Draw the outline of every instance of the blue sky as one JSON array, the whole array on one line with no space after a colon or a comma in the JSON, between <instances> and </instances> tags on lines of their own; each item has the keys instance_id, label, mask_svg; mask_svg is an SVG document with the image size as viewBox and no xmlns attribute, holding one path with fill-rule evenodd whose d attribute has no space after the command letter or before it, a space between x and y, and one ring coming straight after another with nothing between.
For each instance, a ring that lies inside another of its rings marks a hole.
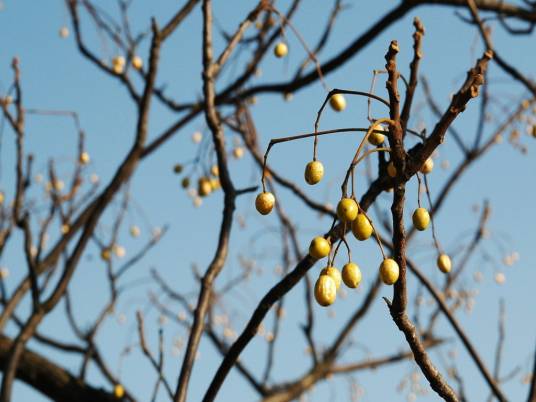
<instances>
[{"instance_id":1,"label":"blue sky","mask_svg":"<svg viewBox=\"0 0 536 402\"><path fill-rule=\"evenodd\" d=\"M536 169L534 139L524 134L521 141L529 150L524 157L505 140L466 173L435 220L440 241L453 256L477 225L478 215L472 208L488 199L491 205L490 234L460 282L466 289L479 289L472 313L459 312L459 318L488 366L492 367L497 334L496 322L500 297L506 300L507 326L502 375L521 365L519 374L502 387L511 400L522 400L528 391L519 379L529 370L536 339L536 324L530 298L536 274L534 240L536 190L532 178ZM126 277L123 284L136 283L120 300L115 315L109 318L97 340L110 366L130 391L147 401L153 386L153 372L139 351L132 352L120 366L120 350L136 340L135 310L144 309L149 340L155 349L159 314L149 307L148 294L159 290L149 279L149 269L155 267L176 291L191 292L195 285L191 270L192 263L204 271L214 251L221 217L222 192L205 199L201 208L194 208L171 167L192 159L198 149L190 137L197 129L208 135L203 118L199 116L140 166L130 187L134 199L120 240L130 256L146 242L152 228L168 224L171 228L163 239ZM43 2L5 0L0 17L0 95L11 84L10 58L20 57L25 104L28 108L77 111L87 136L86 147L93 160L86 173L96 173L105 184L128 150L136 123L134 105L121 84L94 68L77 52L72 35L62 40L57 31L70 20L62 0ZM391 38L400 41L399 67L405 74L412 55L412 18L419 15L426 28L421 72L429 79L437 103L446 108L450 94L457 89L483 47L474 29L459 21L451 9L422 6L391 27L343 67L326 77L328 86L368 91L373 69L383 69L385 52ZM258 274L226 296L223 308L230 312L234 330L240 331L262 295L278 280L273 270L281 261L276 216L261 217L253 210L253 194L238 199L236 219L245 219L245 226L234 225L229 260L220 278L220 286L241 272L240 258L255 259ZM198 99L201 93L201 15L198 7L164 46L158 80L180 102ZM292 102L285 102L280 95L261 95L252 109L264 150L270 138L311 131L316 113L326 93L318 82L295 94ZM35 173L46 173L47 159L55 157L60 176L69 177L77 140L72 121L67 118L27 116L27 150L36 156ZM384 287L352 337L355 341L342 360L348 362L382 356L406 348L401 334L392 323L381 296L391 297L392 288ZM272 379L278 381L295 378L307 370L309 362L299 325L304 322L302 283L285 298L285 315ZM379 252L372 242L362 244L352 241L354 258L363 269L363 288L326 310L315 306L316 320L315 335L327 345L350 314L360 304L380 262ZM71 286L74 308L82 326L90 323L107 296L104 266L92 245L84 257ZM312 198L336 204L339 185L357 142L352 134L320 138L319 158L327 168L323 185L305 189ZM392 1L384 0L353 5L341 15L320 61L328 60L394 5ZM365 392L361 401L405 400L408 390L398 394L396 385L416 368L411 362L403 362L375 372L361 372L353 376ZM443 371L452 351L457 351L457 366L464 376L470 401L488 395L484 381L444 320L440 320L436 333L452 342L430 355ZM275 146L269 158L272 167L297 183L302 183L303 167L312 157L312 139ZM331 222L308 209L285 189L279 189L282 204L298 227L303 251L313 235L326 232ZM533 78L535 58L532 38L508 38L498 26L493 40L502 55ZM268 56L261 64L262 74L253 84L287 81L306 54L289 31L289 55L284 61ZM492 65L490 71L494 106L491 120L500 122L506 115L504 111L526 94ZM192 379L189 400L199 401L221 358L207 341L203 341ZM315 44L329 9L312 0L302 2L294 23L309 44ZM135 31L145 31L153 14L162 26L178 5L165 1L133 1L130 18ZM339 115L327 110L321 128L366 126L366 101L348 98L348 109ZM439 151L430 181L433 196L461 159L455 144L449 137ZM430 232L418 233L409 254L437 285L443 282L435 267ZM0 157L0 188L12 199L14 151L13 133L6 127L2 130ZM348 401L349 382L342 376L316 386L308 398L312 401ZM217 24L231 32L252 3L236 0L231 8L223 1L215 2ZM171 354L173 340L186 334L172 322L164 325L166 344L166 373L174 388L182 356ZM9 267L8 289L12 289L25 272L18 235L0 262L0 266ZM234 370L219 394L219 401L256 400L256 395ZM229 162L236 187L259 184L259 174L250 157ZM74 340L65 320L62 303L41 325L42 332L67 340ZM262 375L267 342L257 337L247 348L241 360L258 376ZM175 121L174 115L154 101L148 130L152 139ZM473 102L454 124L468 142L474 137L479 103ZM422 91L418 90L412 126L434 127L434 117L424 104ZM29 345L76 372L78 360L33 343ZM95 53L110 59L116 50L109 44L104 49L84 18L85 31ZM14 392L14 401L41 401L46 399L18 382ZM416 204L416 187L414 182L408 188L407 223ZM119 197L103 218L100 231L106 232L117 209ZM512 268L502 265L501 257L516 250L521 258ZM128 238L129 224L139 224L143 232L139 240ZM230 66L222 76L220 88L241 70ZM91 383L111 387L91 368ZM506 283L500 286L492 279L498 271L506 274ZM99 2L113 15L118 15L114 2ZM358 174L358 194L366 189L362 169ZM382 195L378 202L383 209L389 208L390 195ZM36 185L31 194L43 203L43 191ZM484 281L478 285L472 279L475 271L483 272ZM409 295L415 295L419 286L412 278L409 283ZM377 85L378 94L386 95L381 75ZM140 54L146 61L147 41L141 45ZM373 109L374 117L384 117L378 105ZM421 400L439 400L429 391ZM126 324L118 324L117 316L125 314ZM228 145L231 150L234 134L228 132ZM274 316L270 312L264 324L270 326ZM425 303L423 310L428 315L433 309ZM440 168L443 161L449 161L450 169ZM489 262L481 251L494 256ZM57 225L50 237L60 234ZM221 37L215 47L222 49ZM167 400L162 392L158 400Z\"/></svg>"}]
</instances>

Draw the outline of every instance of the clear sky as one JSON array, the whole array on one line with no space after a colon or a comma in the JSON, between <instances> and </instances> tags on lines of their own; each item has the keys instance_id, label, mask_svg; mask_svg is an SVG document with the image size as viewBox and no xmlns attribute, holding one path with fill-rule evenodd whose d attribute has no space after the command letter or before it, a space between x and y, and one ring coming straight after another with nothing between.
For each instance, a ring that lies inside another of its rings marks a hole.
<instances>
[{"instance_id":1,"label":"clear sky","mask_svg":"<svg viewBox=\"0 0 536 402\"><path fill-rule=\"evenodd\" d=\"M461 246L467 243L479 220L474 208L489 199L492 209L488 238L471 260L459 288L479 290L471 314L460 310L458 317L489 368L493 366L500 298L506 300L506 338L501 375L506 375L519 366L519 373L502 387L511 400L524 400L528 390L521 380L531 367L536 338L532 292L536 278L535 215L536 192L534 184L536 141L525 133L525 124L518 124L528 155L523 155L505 140L465 174L436 219L439 239L457 263ZM145 310L148 339L155 350L159 315L148 301L151 291L165 303L148 271L155 267L175 290L191 295L196 283L191 271L192 264L204 271L214 251L221 217L222 192L205 199L201 207L195 208L172 170L173 164L191 161L199 147L190 140L195 130L208 134L203 117L198 117L140 166L130 186L133 199L120 240L130 256L147 242L153 228L169 224L170 230L153 250L132 269L121 284L129 287L96 339L112 370L140 401L149 399L154 383L154 372L137 349L120 362L122 348L136 342L135 310ZM121 83L97 70L77 52L72 35L62 40L57 33L62 26L71 24L63 1L4 0L0 18L0 94L4 94L12 80L10 64L13 55L20 58L25 106L31 109L77 111L86 136L86 145L92 161L87 174L96 173L105 184L130 146L136 122L134 105ZM383 68L385 52L391 38L400 41L399 67L406 75L412 54L412 18L419 15L426 28L421 72L429 79L436 101L444 108L483 48L475 31L455 16L453 10L440 7L420 7L392 26L349 62L325 78L330 87L368 91L373 70ZM220 287L241 272L240 260L255 260L255 271L250 280L226 294L219 311L229 312L234 330L240 332L260 298L279 278L273 271L282 261L276 216L259 217L253 206L253 194L239 198L229 257L219 282ZM201 15L199 6L163 47L158 82L166 85L166 93L181 102L197 100L201 93ZM326 93L318 82L295 94L293 100L286 103L280 95L260 95L252 109L264 150L270 138L311 131L316 113ZM72 168L77 138L71 119L30 115L27 119L27 150L35 155L35 173L46 174L48 158L56 159L60 177L67 178ZM392 288L383 287L366 319L359 323L342 361L349 362L384 356L406 348L403 337L391 320L381 296L392 297ZM285 298L286 315L276 346L277 353L272 381L295 379L307 370L311 359L305 354L306 342L299 327L305 320L302 283ZM315 334L325 346L360 302L374 278L381 257L373 243L359 244L352 239L353 257L363 269L363 287L326 310L315 306L316 321ZM104 266L92 245L83 259L71 285L75 312L82 326L89 324L107 298ZM305 188L308 195L323 202L336 203L342 175L354 152L355 136L343 134L339 137L325 137L320 140L319 157L326 167L325 182L317 188ZM350 6L340 17L320 61L336 54L395 4L392 0L369 2L347 2ZM470 401L487 398L487 387L450 327L442 318L436 332L450 342L430 355L443 372L454 354ZM396 387L416 369L413 363L406 361L381 370L355 373L352 377L364 390L361 401L406 400L410 389L398 392ZM304 165L312 158L312 140L275 146L269 159L273 169L301 184ZM331 222L308 209L285 189L279 189L282 204L298 227L303 251L312 236L326 232ZM502 55L531 77L535 75L534 37L509 37L497 26L493 38ZM492 95L491 122L499 122L525 93L492 64L490 71ZM296 38L288 31L290 55L284 61L268 56L261 64L262 73L252 84L288 81L305 54ZM332 3L306 0L295 15L296 26L310 45L317 42ZM137 0L131 6L131 24L136 33L148 30L151 15L163 26L180 2ZM190 386L189 401L200 400L222 357L204 340ZM1 131L0 186L10 201L13 197L14 134L6 125ZM367 126L365 100L348 98L348 109L339 115L327 110L321 128ZM433 197L461 158L453 139L448 138L436 157L436 168L429 178ZM436 269L430 232L418 234L408 253L437 285L443 281ZM217 26L232 32L253 2L237 1L214 1ZM167 375L174 388L183 354L172 354L174 340L186 339L183 329L171 321L164 325ZM316 386L308 396L311 401L347 401L350 384L347 377L340 376ZM0 263L11 271L6 283L10 291L26 272L19 240L16 236ZM234 370L219 394L219 401L248 401L257 399L254 392ZM230 161L234 183L238 188L260 183L259 173L250 157ZM66 341L75 341L64 317L63 303L41 324L40 331ZM241 360L258 376L262 376L267 342L259 337L248 346ZM469 144L474 136L479 104L473 101L454 125ZM175 121L174 115L155 102L149 124L151 139ZM432 128L435 122L418 89L412 126ZM116 51L111 44L105 46L83 18L84 32L94 52L109 60ZM30 346L77 373L80 360L30 342ZM20 383L16 384L13 401L41 401L46 399ZM219 89L239 73L241 57L224 71ZM104 216L98 233L106 233L119 204L120 197ZM408 189L408 212L417 206L414 182ZM137 224L143 229L139 240L128 237L129 224ZM511 267L502 264L503 256L517 252L521 258ZM89 374L92 383L111 388L92 367ZM97 3L117 17L115 1L101 1ZM421 375L419 381L429 393L420 400L438 401ZM382 194L377 204L387 212L392 197ZM424 318L434 309L425 290ZM36 184L31 193L42 204L43 190ZM358 175L358 194L366 189L362 169ZM493 279L499 271L505 274L506 282L499 286ZM412 278L408 284L411 297L420 287ZM376 91L385 96L384 80L380 76ZM140 48L140 55L147 60L147 39ZM484 274L481 284L472 280L475 271ZM374 106L374 117L383 117L381 106ZM233 148L234 134L227 132L229 150ZM264 323L269 328L273 319L271 312ZM50 237L56 238L60 231L57 225ZM158 401L167 400L161 391ZM221 37L215 47L222 49ZM179 314L180 307L169 304Z\"/></svg>"}]
</instances>

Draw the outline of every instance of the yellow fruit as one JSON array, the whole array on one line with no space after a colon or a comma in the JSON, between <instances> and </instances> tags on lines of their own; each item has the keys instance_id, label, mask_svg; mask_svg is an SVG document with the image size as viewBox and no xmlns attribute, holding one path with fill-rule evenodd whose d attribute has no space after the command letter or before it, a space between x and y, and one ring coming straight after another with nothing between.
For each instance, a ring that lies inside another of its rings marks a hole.
<instances>
[{"instance_id":1,"label":"yellow fruit","mask_svg":"<svg viewBox=\"0 0 536 402\"><path fill-rule=\"evenodd\" d=\"M342 279L346 286L350 288L357 288L360 283L362 279L362 275L360 269L358 265L352 262L351 262L344 265L342 271Z\"/></svg>"},{"instance_id":2,"label":"yellow fruit","mask_svg":"<svg viewBox=\"0 0 536 402\"><path fill-rule=\"evenodd\" d=\"M59 36L62 38L67 38L69 35L69 29L65 26L64 26L60 28L59 32Z\"/></svg>"},{"instance_id":3,"label":"yellow fruit","mask_svg":"<svg viewBox=\"0 0 536 402\"><path fill-rule=\"evenodd\" d=\"M430 222L430 216L428 212L425 208L417 208L414 212L412 216L413 223L416 229L420 231L424 231L428 226Z\"/></svg>"},{"instance_id":4,"label":"yellow fruit","mask_svg":"<svg viewBox=\"0 0 536 402\"><path fill-rule=\"evenodd\" d=\"M256 208L259 213L263 215L267 215L271 212L273 208L275 203L275 199L274 195L270 192L262 192L256 197L255 204Z\"/></svg>"},{"instance_id":5,"label":"yellow fruit","mask_svg":"<svg viewBox=\"0 0 536 402\"><path fill-rule=\"evenodd\" d=\"M330 242L324 238L320 236L313 238L309 247L309 255L316 259L320 259L328 256L331 248Z\"/></svg>"},{"instance_id":6,"label":"yellow fruit","mask_svg":"<svg viewBox=\"0 0 536 402\"><path fill-rule=\"evenodd\" d=\"M388 163L387 167L387 171L388 175L392 178L396 177L397 173L396 167L395 167L393 162L392 161Z\"/></svg>"},{"instance_id":7,"label":"yellow fruit","mask_svg":"<svg viewBox=\"0 0 536 402\"><path fill-rule=\"evenodd\" d=\"M380 266L379 270L381 279L385 284L390 285L394 284L398 280L399 274L399 267L395 260L390 258L386 258L388 259L384 259Z\"/></svg>"},{"instance_id":8,"label":"yellow fruit","mask_svg":"<svg viewBox=\"0 0 536 402\"><path fill-rule=\"evenodd\" d=\"M186 189L187 188L188 188L190 184L190 179L188 177L184 177L186 178L183 178L181 182L181 186Z\"/></svg>"},{"instance_id":9,"label":"yellow fruit","mask_svg":"<svg viewBox=\"0 0 536 402\"><path fill-rule=\"evenodd\" d=\"M130 227L130 233L132 237L138 237L140 235L140 231L141 232L139 227L135 225L134 225Z\"/></svg>"},{"instance_id":10,"label":"yellow fruit","mask_svg":"<svg viewBox=\"0 0 536 402\"><path fill-rule=\"evenodd\" d=\"M117 56L112 59L112 67L113 71L117 74L122 74L124 70L125 64L125 58L122 56Z\"/></svg>"},{"instance_id":11,"label":"yellow fruit","mask_svg":"<svg viewBox=\"0 0 536 402\"><path fill-rule=\"evenodd\" d=\"M210 182L212 190L215 191L221 188L221 184L219 179L217 178L213 178L209 180L211 181Z\"/></svg>"},{"instance_id":12,"label":"yellow fruit","mask_svg":"<svg viewBox=\"0 0 536 402\"><path fill-rule=\"evenodd\" d=\"M213 165L211 168L211 174L216 177L219 176L219 169L218 165Z\"/></svg>"},{"instance_id":13,"label":"yellow fruit","mask_svg":"<svg viewBox=\"0 0 536 402\"><path fill-rule=\"evenodd\" d=\"M141 70L143 66L143 61L141 57L136 55L132 59L132 64L133 68L137 70Z\"/></svg>"},{"instance_id":14,"label":"yellow fruit","mask_svg":"<svg viewBox=\"0 0 536 402\"><path fill-rule=\"evenodd\" d=\"M288 48L286 44L282 42L280 42L275 46L274 50L274 54L277 58L281 58L287 55L288 53Z\"/></svg>"},{"instance_id":15,"label":"yellow fruit","mask_svg":"<svg viewBox=\"0 0 536 402\"><path fill-rule=\"evenodd\" d=\"M234 158L239 159L241 159L244 155L244 149L241 147L237 147L233 149L233 154Z\"/></svg>"},{"instance_id":16,"label":"yellow fruit","mask_svg":"<svg viewBox=\"0 0 536 402\"><path fill-rule=\"evenodd\" d=\"M101 256L102 260L107 261L109 261L111 257L111 254L110 249L106 248L101 251Z\"/></svg>"},{"instance_id":17,"label":"yellow fruit","mask_svg":"<svg viewBox=\"0 0 536 402\"><path fill-rule=\"evenodd\" d=\"M384 134L372 132L368 137L368 142L373 145L377 145L376 146L380 145L384 142L385 138ZM380 124L374 126L374 130L383 131L385 131L385 128Z\"/></svg>"},{"instance_id":18,"label":"yellow fruit","mask_svg":"<svg viewBox=\"0 0 536 402\"><path fill-rule=\"evenodd\" d=\"M126 253L126 251L124 247L119 245L113 245L113 251L116 256L120 258L124 257Z\"/></svg>"},{"instance_id":19,"label":"yellow fruit","mask_svg":"<svg viewBox=\"0 0 536 402\"><path fill-rule=\"evenodd\" d=\"M371 224L367 217L363 214L359 213L356 218L352 223L352 231L354 235L358 240L363 241L368 239L373 233L373 229Z\"/></svg>"},{"instance_id":20,"label":"yellow fruit","mask_svg":"<svg viewBox=\"0 0 536 402\"><path fill-rule=\"evenodd\" d=\"M321 271L320 275L327 275L331 277L334 281L336 286L337 291L339 289L342 281L342 277L340 271L336 268L332 266L328 266L330 267L326 267Z\"/></svg>"},{"instance_id":21,"label":"yellow fruit","mask_svg":"<svg viewBox=\"0 0 536 402\"><path fill-rule=\"evenodd\" d=\"M324 168L322 163L318 161L310 161L306 166L304 174L305 180L308 184L312 185L316 184L322 180L324 173Z\"/></svg>"},{"instance_id":22,"label":"yellow fruit","mask_svg":"<svg viewBox=\"0 0 536 402\"><path fill-rule=\"evenodd\" d=\"M318 279L315 284L314 292L315 298L319 305L324 306L324 307L333 304L336 298L336 293L337 289L336 284L332 277L328 275L320 275Z\"/></svg>"},{"instance_id":23,"label":"yellow fruit","mask_svg":"<svg viewBox=\"0 0 536 402\"><path fill-rule=\"evenodd\" d=\"M350 222L355 220L358 214L358 206L355 200L348 198L342 198L339 202L337 206L337 214L339 218L342 222Z\"/></svg>"},{"instance_id":24,"label":"yellow fruit","mask_svg":"<svg viewBox=\"0 0 536 402\"><path fill-rule=\"evenodd\" d=\"M2 204L4 202L5 198L4 193L2 192L0 192L0 204Z\"/></svg>"},{"instance_id":25,"label":"yellow fruit","mask_svg":"<svg viewBox=\"0 0 536 402\"><path fill-rule=\"evenodd\" d=\"M80 155L80 159L79 157L80 164L85 165L89 163L90 161L90 157L88 153L84 151Z\"/></svg>"},{"instance_id":26,"label":"yellow fruit","mask_svg":"<svg viewBox=\"0 0 536 402\"><path fill-rule=\"evenodd\" d=\"M117 398L121 398L124 396L125 392L124 388L122 385L118 384L114 387L114 396Z\"/></svg>"},{"instance_id":27,"label":"yellow fruit","mask_svg":"<svg viewBox=\"0 0 536 402\"><path fill-rule=\"evenodd\" d=\"M423 174L427 174L431 172L433 170L434 164L432 158L427 158L427 159L422 166L420 170Z\"/></svg>"},{"instance_id":28,"label":"yellow fruit","mask_svg":"<svg viewBox=\"0 0 536 402\"><path fill-rule=\"evenodd\" d=\"M536 137L536 124L534 125L532 125L531 130L531 134L535 139Z\"/></svg>"},{"instance_id":29,"label":"yellow fruit","mask_svg":"<svg viewBox=\"0 0 536 402\"><path fill-rule=\"evenodd\" d=\"M68 224L64 224L61 226L61 230L62 234L67 234L70 230L70 226Z\"/></svg>"},{"instance_id":30,"label":"yellow fruit","mask_svg":"<svg viewBox=\"0 0 536 402\"><path fill-rule=\"evenodd\" d=\"M446 273L450 272L451 268L451 261L450 257L446 254L440 254L437 260L437 265L441 272Z\"/></svg>"},{"instance_id":31,"label":"yellow fruit","mask_svg":"<svg viewBox=\"0 0 536 402\"><path fill-rule=\"evenodd\" d=\"M206 177L201 177L198 181L198 192L199 196L204 197L209 195L212 191L212 186L209 179Z\"/></svg>"},{"instance_id":32,"label":"yellow fruit","mask_svg":"<svg viewBox=\"0 0 536 402\"><path fill-rule=\"evenodd\" d=\"M196 144L200 143L202 141L203 135L201 132L197 131L192 134L192 141Z\"/></svg>"},{"instance_id":33,"label":"yellow fruit","mask_svg":"<svg viewBox=\"0 0 536 402\"><path fill-rule=\"evenodd\" d=\"M337 112L339 112L343 111L346 107L346 101L344 95L339 93L332 96L329 101L331 108Z\"/></svg>"}]
</instances>

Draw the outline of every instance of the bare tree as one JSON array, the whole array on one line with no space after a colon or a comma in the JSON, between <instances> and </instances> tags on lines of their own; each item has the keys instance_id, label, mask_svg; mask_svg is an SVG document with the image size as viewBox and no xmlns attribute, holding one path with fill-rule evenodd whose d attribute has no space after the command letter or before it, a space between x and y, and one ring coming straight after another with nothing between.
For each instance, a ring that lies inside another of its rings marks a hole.
<instances>
[{"instance_id":1,"label":"bare tree","mask_svg":"<svg viewBox=\"0 0 536 402\"><path fill-rule=\"evenodd\" d=\"M494 260L485 247L492 208L487 200L481 204L471 237L461 237L456 247L442 245L436 219L466 172L507 136L512 147L526 155L528 137L536 137L536 86L528 73L509 61L508 50L495 47L491 27L498 28L514 44L519 36L531 36L536 22L536 4L527 0L519 3L487 0L404 0L362 28L330 58L322 56L342 15L354 4L336 0L320 5L327 17L316 42L299 32L294 22L302 0L285 4L267 0L255 2L230 33L220 26L211 0L186 0L167 21L148 20L144 26L135 26L130 18L131 0L121 0L105 5L89 0L65 0L70 25L61 28L60 37L74 37L79 57L119 83L135 107L136 125L128 152L120 158L117 169L104 184L89 171L90 162L83 122L92 111L35 109L25 101L24 60L13 57L10 84L1 98L3 134L15 143L13 188L0 191L0 263L7 266L6 250L24 256L24 274L20 282L8 281L8 268L0 270L1 311L0 322L1 402L12 401L14 381L22 381L54 401L168 400L186 402L200 349L214 354L219 363L204 375L203 402L216 401L233 368L261 401L280 402L304 398L318 384L335 376L349 380L351 400L361 400L363 387L357 379L362 371L381 369L405 360L412 368L411 375L400 374L399 392L407 392L408 401L430 392L447 401L466 401L473 385L464 377L465 369L447 349L454 345L464 349L486 388L490 400L508 401L503 385L516 377L523 380L528 402L536 402L536 360L530 344L525 363L505 368L504 345L508 335L507 301L501 300L497 318L498 340L494 356L482 356L477 335L463 328L459 311L471 311L477 293L463 279L472 274L478 283L481 272L472 265L476 254ZM147 300L136 304L135 340L125 345L121 358L138 351L154 376L151 395L137 395L102 350L106 339L99 334L136 284L125 280L134 268L146 265L146 255L156 252L169 227L146 227L151 234L142 246L125 258L123 236L139 237L142 229L125 218L137 207L130 188L139 167L197 119L210 135L193 134L198 150L189 162L179 162L172 168L196 207L219 191L223 192L218 233L207 268L192 270L196 287L187 291L171 286L169 270L151 269ZM455 63L466 78L455 87L446 107L433 95L431 83L443 77L420 73L426 21L413 19L413 49L402 49L396 39L384 44L379 35L421 9L442 5L446 19L461 20L473 29L484 49L470 64ZM262 257L255 249L240 252L241 273L228 279L222 273L229 264L234 226L244 224L237 200L255 195L255 208L263 215L272 214L277 245L268 251L280 261L276 277L263 275L266 288L253 292L254 303L235 303L230 296L240 286L248 287ZM290 142L311 139L314 143L311 161L304 170L306 184L322 186L324 167L317 153L322 141L352 132L359 140L342 176L337 179L336 209L284 174L269 157ZM202 16L202 65L199 100L186 101L159 83L182 78L160 76L161 54L176 52L170 38L193 34L178 29L197 12ZM251 110L257 99L266 94L280 93L282 102L311 86L320 86L326 93L303 124L313 123L314 131L281 137L261 130ZM56 159L47 160L47 174L35 174L34 163L38 157L26 151L28 137L27 121L38 115L49 119L72 119L78 140L69 175L59 174ZM294 334L300 334L308 356L297 354L309 368L285 380L274 374L279 344L285 343L287 299L303 287L303 322L292 323ZM382 312L394 324L384 330L401 348L384 355L356 353L355 333L372 311L382 286L393 286ZM73 278L83 258L97 255L105 266L107 294L95 296L101 312L92 319L76 314ZM328 76L348 63L367 46L384 49L386 63L373 70L371 88L353 88L351 78L345 88L330 88ZM298 43L305 58L288 66L293 72L289 81L255 84L255 79L267 57L286 58L291 40ZM330 328L328 339L319 329L320 309L349 294L343 287L360 288L359 302L337 328ZM327 109L343 112L350 97L364 100L368 109L361 125L320 130L320 119ZM457 145L456 164L438 191L433 190L436 155L447 138ZM286 209L287 201L296 203L322 217L307 251L302 242L310 235ZM378 245L378 271L361 271L354 258L365 241ZM229 160L246 156L253 162L255 182L244 185L234 176ZM62 318L75 339L66 343L61 332L42 332L42 321L63 307ZM158 106L174 116L162 133L150 133L151 113ZM181 356L170 363L166 319L185 336L172 349ZM475 132L461 134L454 125L462 112L477 116ZM514 89L506 101L500 99L502 90L490 77L490 69L506 76ZM252 361L242 355L259 338L267 343L265 359ZM90 26L118 52L111 58L87 37ZM425 259L415 247L417 231L432 232ZM75 355L79 370L68 370L63 354ZM159 313L160 325L147 325L147 309ZM96 384L87 372L95 369L105 385ZM398 55L412 56L408 68L398 61ZM432 112L434 123L424 124L423 111ZM347 259L341 272L334 266L344 253ZM424 270L424 261L436 267L439 276ZM505 265L516 263L517 254L507 254ZM310 270L321 263L324 268L318 276ZM404 222L408 211L413 213L411 226ZM496 273L495 282L504 283L504 273ZM418 385L421 372L430 387ZM230 78L225 74L231 67L239 72ZM147 58L140 51L148 45Z\"/></svg>"}]
</instances>

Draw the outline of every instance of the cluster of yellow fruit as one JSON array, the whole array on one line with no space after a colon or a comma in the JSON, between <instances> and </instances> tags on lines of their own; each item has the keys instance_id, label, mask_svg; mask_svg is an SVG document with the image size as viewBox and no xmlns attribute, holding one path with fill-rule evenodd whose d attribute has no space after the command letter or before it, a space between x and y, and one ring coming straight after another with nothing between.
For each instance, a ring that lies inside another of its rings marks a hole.
<instances>
[{"instance_id":1,"label":"cluster of yellow fruit","mask_svg":"<svg viewBox=\"0 0 536 402\"><path fill-rule=\"evenodd\" d=\"M335 301L337 292L342 281L350 288L356 288L362 280L362 274L357 264L350 262L342 268L342 273L330 263L322 270L314 288L315 300L322 306L329 306ZM344 197L337 204L337 216L340 221L350 225L352 232L356 238L361 241L369 239L375 230L365 213L361 211L355 199ZM379 267L379 274L382 282L389 286L397 282L399 275L399 265L393 258L384 258ZM331 249L330 240L323 237L315 237L312 241L309 248L309 255L316 260L329 256ZM324 175L324 166L320 161L314 160L306 165L304 176L306 183L314 185L320 182ZM255 204L257 211L263 215L270 214L276 202L275 197L271 192L264 191L256 196ZM415 228L420 231L426 230L430 223L430 214L425 208L419 207L413 212L412 219ZM442 272L447 273L451 270L451 261L448 255L441 253L437 260L437 266ZM384 135L379 133L371 133L369 137L369 142L375 145L381 144L384 140ZM427 174L433 170L433 162L430 157L423 165L421 172ZM396 176L396 169L391 161L387 168L388 174L392 177ZM378 125L375 130L383 130ZM372 134L376 135L371 139Z\"/></svg>"},{"instance_id":2,"label":"cluster of yellow fruit","mask_svg":"<svg viewBox=\"0 0 536 402\"><path fill-rule=\"evenodd\" d=\"M115 56L112 60L112 70L117 74L122 74L124 71L126 62L124 57L122 56ZM134 55L131 61L132 67L137 70L141 70L143 66L143 61L141 57L137 55Z\"/></svg>"},{"instance_id":3,"label":"cluster of yellow fruit","mask_svg":"<svg viewBox=\"0 0 536 402\"><path fill-rule=\"evenodd\" d=\"M213 165L210 170L210 175L204 175L199 178L197 182L197 196L201 197L205 197L209 195L213 192L221 188L221 184L219 178L219 169L217 165ZM187 190L190 186L190 177L184 177L181 182L181 186ZM183 172L183 166L180 164L176 164L173 169L174 173L179 174Z\"/></svg>"},{"instance_id":4,"label":"cluster of yellow fruit","mask_svg":"<svg viewBox=\"0 0 536 402\"><path fill-rule=\"evenodd\" d=\"M362 275L358 265L351 261L343 266L342 273L335 267L330 264L321 271L314 288L314 296L319 305L324 306L328 306L334 303L336 299L337 292L343 282L348 288L357 288L362 280ZM389 258L385 258L380 265L379 270L381 280L388 285L394 284L398 280L399 274L399 267L395 260ZM313 258L318 260L329 256L331 249L331 245L329 240L319 236L314 238L311 243L309 249L309 255Z\"/></svg>"},{"instance_id":5,"label":"cluster of yellow fruit","mask_svg":"<svg viewBox=\"0 0 536 402\"><path fill-rule=\"evenodd\" d=\"M112 67L113 71L117 74L122 74L124 70L125 66L125 58L122 56L115 56L112 60Z\"/></svg>"}]
</instances>

